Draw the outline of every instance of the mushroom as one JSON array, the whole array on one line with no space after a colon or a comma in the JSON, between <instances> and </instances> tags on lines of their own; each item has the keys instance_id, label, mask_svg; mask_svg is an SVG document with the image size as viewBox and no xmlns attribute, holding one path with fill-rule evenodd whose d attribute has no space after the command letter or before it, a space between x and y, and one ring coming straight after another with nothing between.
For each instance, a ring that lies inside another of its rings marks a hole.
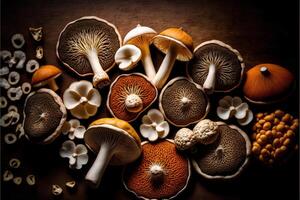
<instances>
[{"instance_id":1,"label":"mushroom","mask_svg":"<svg viewBox=\"0 0 300 200\"><path fill-rule=\"evenodd\" d=\"M172 140L163 140L161 142L155 143L142 142L142 156L136 161L125 168L123 176L123 183L126 189L136 195L140 199L172 199L179 195L187 186L191 173L190 164L189 160L177 151Z\"/></svg>"},{"instance_id":2,"label":"mushroom","mask_svg":"<svg viewBox=\"0 0 300 200\"><path fill-rule=\"evenodd\" d=\"M10 51L6 50L2 50L0 51L1 63L1 67L4 66L3 69L7 63L8 65L9 63L12 58L12 55Z\"/></svg>"},{"instance_id":3,"label":"mushroom","mask_svg":"<svg viewBox=\"0 0 300 200\"><path fill-rule=\"evenodd\" d=\"M7 94L8 98L12 101L16 101L21 99L23 93L21 87L22 86L17 86L19 87L11 87L7 90Z\"/></svg>"},{"instance_id":4,"label":"mushroom","mask_svg":"<svg viewBox=\"0 0 300 200\"><path fill-rule=\"evenodd\" d=\"M18 83L20 80L20 74L18 72L14 71L13 71L9 73L8 77L8 81L10 85L14 85Z\"/></svg>"},{"instance_id":5,"label":"mushroom","mask_svg":"<svg viewBox=\"0 0 300 200\"><path fill-rule=\"evenodd\" d=\"M49 89L43 88L35 92L30 93L27 97L25 102L24 111L24 118L23 125L25 133L26 138L33 142L43 144L51 143L54 139L60 135L62 127L66 120L66 116L67 114L66 109L60 97L56 93Z\"/></svg>"},{"instance_id":6,"label":"mushroom","mask_svg":"<svg viewBox=\"0 0 300 200\"><path fill-rule=\"evenodd\" d=\"M152 142L157 140L159 138L163 139L164 138L168 136L170 128L168 122L164 121L164 119L163 115L159 110L155 109L150 109L147 114L148 115L144 115L142 119L142 123L140 126L140 132L142 136Z\"/></svg>"},{"instance_id":7,"label":"mushroom","mask_svg":"<svg viewBox=\"0 0 300 200\"><path fill-rule=\"evenodd\" d=\"M4 127L8 127L8 126L16 124L19 121L20 117L20 116L18 112L10 110L11 105L8 110L8 113L2 116L0 120L0 126Z\"/></svg>"},{"instance_id":8,"label":"mushroom","mask_svg":"<svg viewBox=\"0 0 300 200\"><path fill-rule=\"evenodd\" d=\"M82 125L80 125L80 121L76 119L71 119L71 120L67 122L67 120L64 124L62 128L62 132L65 136L67 133L70 140L74 140L75 138L82 139L84 138L84 134L86 130L86 128Z\"/></svg>"},{"instance_id":9,"label":"mushroom","mask_svg":"<svg viewBox=\"0 0 300 200\"><path fill-rule=\"evenodd\" d=\"M14 176L13 177L13 173L9 170L5 170L3 176L3 181L7 182L8 181L12 180Z\"/></svg>"},{"instance_id":10,"label":"mushroom","mask_svg":"<svg viewBox=\"0 0 300 200\"><path fill-rule=\"evenodd\" d=\"M9 74L9 68L4 66L1 66L0 71L0 76L3 76Z\"/></svg>"},{"instance_id":11,"label":"mushroom","mask_svg":"<svg viewBox=\"0 0 300 200\"><path fill-rule=\"evenodd\" d=\"M36 181L35 176L32 174L31 174L27 176L26 179L27 184L31 186L35 185Z\"/></svg>"},{"instance_id":12,"label":"mushroom","mask_svg":"<svg viewBox=\"0 0 300 200\"><path fill-rule=\"evenodd\" d=\"M21 163L19 159L13 158L9 160L9 165L10 167L15 169L20 167Z\"/></svg>"},{"instance_id":13,"label":"mushroom","mask_svg":"<svg viewBox=\"0 0 300 200\"><path fill-rule=\"evenodd\" d=\"M115 55L115 62L119 65L119 69L126 71L133 69L137 64L141 58L142 54L140 49L137 47L133 45L128 44L123 46L118 49Z\"/></svg>"},{"instance_id":14,"label":"mushroom","mask_svg":"<svg viewBox=\"0 0 300 200\"><path fill-rule=\"evenodd\" d=\"M207 114L210 106L209 101L207 96L204 92L197 84L190 82L187 78L183 77L178 77L171 80L162 90L159 99L159 108L167 120L172 124L178 127L183 127L197 122L204 118Z\"/></svg>"},{"instance_id":15,"label":"mushroom","mask_svg":"<svg viewBox=\"0 0 300 200\"><path fill-rule=\"evenodd\" d=\"M92 16L87 17L83 17L67 24L61 33L60 33L56 48L56 53L61 62L80 76L85 76L94 74L93 81L93 85L96 87L102 88L110 83L110 79L106 72L110 70L115 65L114 56L116 52L122 43L121 37L116 27L112 24L102 19Z\"/></svg>"},{"instance_id":16,"label":"mushroom","mask_svg":"<svg viewBox=\"0 0 300 200\"><path fill-rule=\"evenodd\" d=\"M58 196L62 194L63 193L63 189L58 185L54 184L53 186L52 184L52 193L54 196Z\"/></svg>"},{"instance_id":17,"label":"mushroom","mask_svg":"<svg viewBox=\"0 0 300 200\"><path fill-rule=\"evenodd\" d=\"M76 187L76 182L74 181L69 181L65 183L65 186L70 189L72 190L73 189Z\"/></svg>"},{"instance_id":18,"label":"mushroom","mask_svg":"<svg viewBox=\"0 0 300 200\"><path fill-rule=\"evenodd\" d=\"M168 28L160 33L160 34L154 37L153 42L156 47L161 51L166 54L165 58L161 64L157 73L152 81L157 88L160 89L164 86L171 72L176 59L182 61L189 61L193 56L193 41L190 35L188 34L180 28Z\"/></svg>"},{"instance_id":19,"label":"mushroom","mask_svg":"<svg viewBox=\"0 0 300 200\"><path fill-rule=\"evenodd\" d=\"M7 107L7 99L3 96L1 96L0 99L0 108L4 108Z\"/></svg>"},{"instance_id":20,"label":"mushroom","mask_svg":"<svg viewBox=\"0 0 300 200\"><path fill-rule=\"evenodd\" d=\"M197 46L194 51L194 57L187 67L187 76L196 83L202 86L207 93L218 92L228 92L238 87L241 81L245 66L242 58L240 54L237 50L226 44L220 41L216 40L210 40L212 41L207 41Z\"/></svg>"},{"instance_id":21,"label":"mushroom","mask_svg":"<svg viewBox=\"0 0 300 200\"><path fill-rule=\"evenodd\" d=\"M5 143L11 145L9 144L14 144L17 140L17 136L16 135L12 133L9 133L5 135L4 138Z\"/></svg>"},{"instance_id":22,"label":"mushroom","mask_svg":"<svg viewBox=\"0 0 300 200\"><path fill-rule=\"evenodd\" d=\"M110 90L108 96L107 102L107 106L110 112L114 117L130 122L136 119L139 115L142 112L146 109L156 100L157 96L157 90L155 87L148 79L145 75L138 73L133 73L131 74L126 74L118 76L112 84L111 83Z\"/></svg>"},{"instance_id":23,"label":"mushroom","mask_svg":"<svg viewBox=\"0 0 300 200\"><path fill-rule=\"evenodd\" d=\"M82 119L87 119L91 116L95 115L98 109L98 108L101 104L101 97L97 89L93 88L93 84L88 81L82 80L83 81L74 82L70 85L68 89L66 89L63 95L63 100L65 105L68 110L70 110L72 115L77 118Z\"/></svg>"},{"instance_id":24,"label":"mushroom","mask_svg":"<svg viewBox=\"0 0 300 200\"><path fill-rule=\"evenodd\" d=\"M86 175L85 179L94 185L98 186L101 180L101 178L108 164L115 165L124 165L134 161L140 156L141 152L141 143L140 139L138 135L132 126L127 122L119 119L113 118L103 118L93 122L89 127L86 132L84 138L86 145L95 153L99 152L94 163Z\"/></svg>"},{"instance_id":25,"label":"mushroom","mask_svg":"<svg viewBox=\"0 0 300 200\"><path fill-rule=\"evenodd\" d=\"M274 64L259 64L247 71L246 75L246 79L243 88L244 95L247 100L253 103L263 104L272 103L276 102L281 100L291 93L293 88L295 85L294 79L294 75L284 67Z\"/></svg>"},{"instance_id":26,"label":"mushroom","mask_svg":"<svg viewBox=\"0 0 300 200\"><path fill-rule=\"evenodd\" d=\"M25 43L25 40L23 35L19 33L14 34L11 38L11 41L14 48L19 49L23 47Z\"/></svg>"},{"instance_id":27,"label":"mushroom","mask_svg":"<svg viewBox=\"0 0 300 200\"><path fill-rule=\"evenodd\" d=\"M31 91L31 84L27 82L24 82L21 87L22 89L23 94L29 94Z\"/></svg>"},{"instance_id":28,"label":"mushroom","mask_svg":"<svg viewBox=\"0 0 300 200\"><path fill-rule=\"evenodd\" d=\"M14 176L13 181L16 185L20 185L22 182L22 177L15 177Z\"/></svg>"},{"instance_id":29,"label":"mushroom","mask_svg":"<svg viewBox=\"0 0 300 200\"><path fill-rule=\"evenodd\" d=\"M18 50L14 52L14 56L13 57L10 61L10 65L16 64L17 62L16 69L23 69L24 65L24 64L26 61L26 55L23 51L19 50Z\"/></svg>"},{"instance_id":30,"label":"mushroom","mask_svg":"<svg viewBox=\"0 0 300 200\"><path fill-rule=\"evenodd\" d=\"M44 52L43 54L44 51L42 46L38 46L36 49L36 52L35 57L40 60L43 58Z\"/></svg>"},{"instance_id":31,"label":"mushroom","mask_svg":"<svg viewBox=\"0 0 300 200\"><path fill-rule=\"evenodd\" d=\"M197 123L195 127L193 128L193 132L198 143L206 145L211 144L216 141L217 137L218 139L218 134L219 134L217 130L218 128L218 124L215 122L208 119L204 119Z\"/></svg>"},{"instance_id":32,"label":"mushroom","mask_svg":"<svg viewBox=\"0 0 300 200\"><path fill-rule=\"evenodd\" d=\"M17 134L19 139L23 136L25 135L25 131L24 130L23 125L24 124L20 123L16 126L15 134Z\"/></svg>"},{"instance_id":33,"label":"mushroom","mask_svg":"<svg viewBox=\"0 0 300 200\"><path fill-rule=\"evenodd\" d=\"M136 27L127 33L124 39L124 44L131 44L137 46L141 51L142 55L141 60L142 60L145 72L148 78L151 80L155 77L156 73L152 60L150 51L149 46L154 36L157 34L156 31L149 27L143 26L142 27L139 23Z\"/></svg>"},{"instance_id":34,"label":"mushroom","mask_svg":"<svg viewBox=\"0 0 300 200\"><path fill-rule=\"evenodd\" d=\"M29 30L33 39L38 42L42 40L42 27L34 28L30 27Z\"/></svg>"},{"instance_id":35,"label":"mushroom","mask_svg":"<svg viewBox=\"0 0 300 200\"><path fill-rule=\"evenodd\" d=\"M5 78L0 78L0 87L5 89L6 90L10 88L10 84L9 83Z\"/></svg>"},{"instance_id":36,"label":"mushroom","mask_svg":"<svg viewBox=\"0 0 300 200\"><path fill-rule=\"evenodd\" d=\"M194 132L188 128L182 128L178 130L174 138L174 142L176 146L177 149L182 150L190 149L192 147L197 143Z\"/></svg>"},{"instance_id":37,"label":"mushroom","mask_svg":"<svg viewBox=\"0 0 300 200\"><path fill-rule=\"evenodd\" d=\"M208 145L202 146L198 146L199 151L193 155L192 163L197 173L208 179L231 179L237 177L244 169L248 163L251 149L251 144L249 139L246 133L237 127L232 125L228 125L222 122L217 122L218 126L218 136L217 140L212 143Z\"/></svg>"},{"instance_id":38,"label":"mushroom","mask_svg":"<svg viewBox=\"0 0 300 200\"><path fill-rule=\"evenodd\" d=\"M32 59L28 61L26 65L26 70L28 73L32 73L36 71L39 67L39 64L36 60Z\"/></svg>"},{"instance_id":39,"label":"mushroom","mask_svg":"<svg viewBox=\"0 0 300 200\"><path fill-rule=\"evenodd\" d=\"M51 90L56 91L59 89L55 81L56 78L62 74L62 72L60 69L53 65L45 65L43 66L42 66L33 73L31 84L35 87L40 87L45 85L48 84Z\"/></svg>"},{"instance_id":40,"label":"mushroom","mask_svg":"<svg viewBox=\"0 0 300 200\"><path fill-rule=\"evenodd\" d=\"M75 143L73 141L69 140L63 143L59 153L62 158L68 158L69 160L69 167L72 168L81 169L83 164L84 165L87 164L88 160L88 151L85 145L81 144L75 145Z\"/></svg>"}]
</instances>

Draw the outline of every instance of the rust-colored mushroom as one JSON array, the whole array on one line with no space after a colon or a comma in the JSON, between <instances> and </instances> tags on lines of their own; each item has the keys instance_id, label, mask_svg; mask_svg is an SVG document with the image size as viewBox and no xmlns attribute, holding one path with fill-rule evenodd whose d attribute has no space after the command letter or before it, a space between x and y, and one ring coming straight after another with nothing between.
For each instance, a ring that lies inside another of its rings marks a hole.
<instances>
[{"instance_id":1,"label":"rust-colored mushroom","mask_svg":"<svg viewBox=\"0 0 300 200\"><path fill-rule=\"evenodd\" d=\"M45 65L36 70L32 77L32 79L31 84L35 87L40 87L45 85L48 84L50 88L51 89L56 92L59 88L56 83L55 79L62 74L62 71L60 69L53 65Z\"/></svg>"}]
</instances>

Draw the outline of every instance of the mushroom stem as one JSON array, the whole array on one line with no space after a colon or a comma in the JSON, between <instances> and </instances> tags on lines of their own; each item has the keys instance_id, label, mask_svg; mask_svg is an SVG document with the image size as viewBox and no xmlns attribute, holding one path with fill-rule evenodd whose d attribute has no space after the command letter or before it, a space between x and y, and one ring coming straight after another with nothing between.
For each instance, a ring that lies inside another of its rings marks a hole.
<instances>
[{"instance_id":1,"label":"mushroom stem","mask_svg":"<svg viewBox=\"0 0 300 200\"><path fill-rule=\"evenodd\" d=\"M59 88L57 84L56 83L55 79L53 78L49 80L48 83L48 84L51 90L52 89L53 91L57 91Z\"/></svg>"},{"instance_id":2,"label":"mushroom stem","mask_svg":"<svg viewBox=\"0 0 300 200\"><path fill-rule=\"evenodd\" d=\"M113 156L113 152L110 147L109 144L105 143L103 143L100 148L99 152L92 166L88 172L85 178L88 182L92 183L93 186L98 187L101 181L101 179L104 173L106 168L110 161L112 156Z\"/></svg>"},{"instance_id":3,"label":"mushroom stem","mask_svg":"<svg viewBox=\"0 0 300 200\"><path fill-rule=\"evenodd\" d=\"M148 45L144 45L141 49L142 53L142 58L141 58L144 68L145 72L147 76L150 80L153 80L156 74L156 73L152 60L150 50Z\"/></svg>"},{"instance_id":4,"label":"mushroom stem","mask_svg":"<svg viewBox=\"0 0 300 200\"><path fill-rule=\"evenodd\" d=\"M127 110L127 111L135 113L140 112L143 108L143 102L141 98L136 94L131 94L127 96L125 102L125 106Z\"/></svg>"},{"instance_id":5,"label":"mushroom stem","mask_svg":"<svg viewBox=\"0 0 300 200\"><path fill-rule=\"evenodd\" d=\"M203 89L209 94L211 94L213 91L215 86L216 74L216 66L214 64L210 64L209 69L209 71L206 79L203 85Z\"/></svg>"},{"instance_id":6,"label":"mushroom stem","mask_svg":"<svg viewBox=\"0 0 300 200\"><path fill-rule=\"evenodd\" d=\"M94 48L87 53L87 57L89 61L93 71L94 75L93 80L93 84L95 87L102 88L105 86L109 85L110 81L109 77L107 74L103 69L101 65L98 57L97 52Z\"/></svg>"},{"instance_id":7,"label":"mushroom stem","mask_svg":"<svg viewBox=\"0 0 300 200\"><path fill-rule=\"evenodd\" d=\"M264 75L268 75L270 72L267 67L263 66L260 68L260 72Z\"/></svg>"},{"instance_id":8,"label":"mushroom stem","mask_svg":"<svg viewBox=\"0 0 300 200\"><path fill-rule=\"evenodd\" d=\"M176 47L175 45L171 44L165 57L161 64L157 73L152 81L153 83L157 88L157 89L161 89L167 80L171 72L177 56L177 52Z\"/></svg>"}]
</instances>

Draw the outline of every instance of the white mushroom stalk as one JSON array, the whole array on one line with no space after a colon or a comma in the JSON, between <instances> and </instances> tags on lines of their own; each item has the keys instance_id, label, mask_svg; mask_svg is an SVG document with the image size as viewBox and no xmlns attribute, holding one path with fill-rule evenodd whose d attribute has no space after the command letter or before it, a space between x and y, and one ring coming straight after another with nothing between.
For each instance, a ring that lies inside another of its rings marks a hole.
<instances>
[{"instance_id":1,"label":"white mushroom stalk","mask_svg":"<svg viewBox=\"0 0 300 200\"><path fill-rule=\"evenodd\" d=\"M150 180L154 183L158 183L162 181L165 175L167 175L167 173L165 169L163 168L165 167L161 165L163 164L156 163L149 165L149 171L148 171L150 178Z\"/></svg>"},{"instance_id":2,"label":"white mushroom stalk","mask_svg":"<svg viewBox=\"0 0 300 200\"><path fill-rule=\"evenodd\" d=\"M139 25L138 23L137 27L128 32L124 39L124 44L131 44L136 46L141 50L142 54L141 60L143 64L145 72L149 79L151 80L155 77L156 73L152 60L150 51L149 46L151 42L153 37L156 35L156 31L149 27L143 26Z\"/></svg>"},{"instance_id":3,"label":"white mushroom stalk","mask_svg":"<svg viewBox=\"0 0 300 200\"><path fill-rule=\"evenodd\" d=\"M204 90L208 93L212 93L213 89L214 90L215 83L216 77L215 79L216 72L216 68L215 64L210 64L209 66L209 70L208 75L203 85Z\"/></svg>"}]
</instances>

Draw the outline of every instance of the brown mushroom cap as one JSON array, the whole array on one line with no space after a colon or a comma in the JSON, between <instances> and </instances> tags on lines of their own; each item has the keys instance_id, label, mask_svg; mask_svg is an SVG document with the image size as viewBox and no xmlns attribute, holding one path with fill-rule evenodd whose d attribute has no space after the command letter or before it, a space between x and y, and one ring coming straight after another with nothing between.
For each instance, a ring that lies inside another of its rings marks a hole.
<instances>
[{"instance_id":1,"label":"brown mushroom cap","mask_svg":"<svg viewBox=\"0 0 300 200\"><path fill-rule=\"evenodd\" d=\"M192 37L180 28L168 28L162 32L158 35L154 37L153 42L154 45L160 50L164 53L167 54L169 48L171 43L177 47L177 59L181 61L186 61L190 60L193 56L193 48L194 50Z\"/></svg>"},{"instance_id":2,"label":"brown mushroom cap","mask_svg":"<svg viewBox=\"0 0 300 200\"><path fill-rule=\"evenodd\" d=\"M23 125L25 134L30 141L38 143L50 143L61 133L61 129L66 119L67 112L65 107L60 97L56 93L49 89L43 88L35 92L32 92L27 98L25 102L24 113L24 120Z\"/></svg>"},{"instance_id":3,"label":"brown mushroom cap","mask_svg":"<svg viewBox=\"0 0 300 200\"><path fill-rule=\"evenodd\" d=\"M209 72L209 66L213 63L216 67L216 78L214 88L215 91L230 91L237 87L240 84L244 70L244 65L243 60L239 52L228 45L220 41L216 40L212 40L203 43L197 46L194 51L194 56L187 66L187 73L188 77L196 83L202 86L205 82Z\"/></svg>"},{"instance_id":4,"label":"brown mushroom cap","mask_svg":"<svg viewBox=\"0 0 300 200\"><path fill-rule=\"evenodd\" d=\"M52 79L52 78L54 79L59 76L61 75L62 71L60 69L53 65L46 65L42 66L37 70L33 73L31 84L40 87L38 86L42 86L46 84L48 80Z\"/></svg>"},{"instance_id":5,"label":"brown mushroom cap","mask_svg":"<svg viewBox=\"0 0 300 200\"><path fill-rule=\"evenodd\" d=\"M149 199L170 199L175 197L185 189L188 183L190 175L190 165L189 160L182 155L177 151L173 141L165 140L158 143L150 143L146 142L142 143L142 147L143 151L139 159L126 167L123 176L123 183L126 189L131 192L135 194L138 198Z\"/></svg>"},{"instance_id":6,"label":"brown mushroom cap","mask_svg":"<svg viewBox=\"0 0 300 200\"><path fill-rule=\"evenodd\" d=\"M229 179L238 176L245 167L248 162L249 157L250 153L251 145L250 141L247 135L241 130L235 126L229 126L222 122L218 122L219 126L218 128L219 136L217 140L213 143L205 146L198 146L198 153L194 155L193 161L193 165L197 172L201 175L207 178L212 179Z\"/></svg>"},{"instance_id":7,"label":"brown mushroom cap","mask_svg":"<svg viewBox=\"0 0 300 200\"><path fill-rule=\"evenodd\" d=\"M89 61L86 56L86 52L78 50L80 48L72 48L75 46L70 44L78 40L81 36L86 37L88 34L93 35L100 39L96 46L92 46L97 49L96 50L98 54L98 58L103 69L103 70L108 71L115 65L114 56L116 52L122 43L121 37L116 27L112 24L102 19L92 16L87 17L83 17L67 24L63 30L60 34L56 48L56 53L58 57L62 62L65 65L80 76L94 75Z\"/></svg>"},{"instance_id":8,"label":"brown mushroom cap","mask_svg":"<svg viewBox=\"0 0 300 200\"><path fill-rule=\"evenodd\" d=\"M202 89L184 77L178 77L171 80L163 89L160 95L159 100L159 107L161 111L169 122L176 126L181 127L198 122L205 117L209 110L209 101L207 96Z\"/></svg>"},{"instance_id":9,"label":"brown mushroom cap","mask_svg":"<svg viewBox=\"0 0 300 200\"><path fill-rule=\"evenodd\" d=\"M137 118L140 113L146 109L156 100L157 96L157 90L155 86L151 83L145 75L138 73L134 73L132 74L126 74L118 76L115 81L111 84L110 89L108 96L107 102L107 106L114 117L130 122ZM139 112L129 112L126 108L125 102L128 95L137 94L142 101L143 107Z\"/></svg>"}]
</instances>

